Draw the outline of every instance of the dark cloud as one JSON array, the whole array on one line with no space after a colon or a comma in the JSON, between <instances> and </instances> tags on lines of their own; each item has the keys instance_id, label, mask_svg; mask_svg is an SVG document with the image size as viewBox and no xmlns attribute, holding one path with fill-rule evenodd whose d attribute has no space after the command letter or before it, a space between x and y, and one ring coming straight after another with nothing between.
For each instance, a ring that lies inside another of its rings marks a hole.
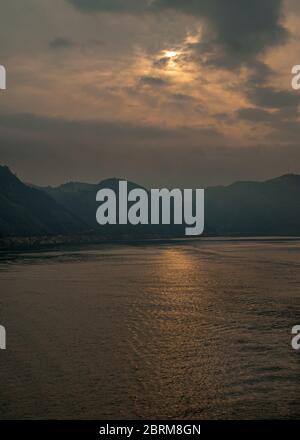
<instances>
[{"instance_id":1,"label":"dark cloud","mask_svg":"<svg viewBox=\"0 0 300 440\"><path fill-rule=\"evenodd\" d=\"M206 32L200 44L194 44L190 47L201 57L205 56L210 63L219 66L234 67L254 59L268 47L280 44L287 39L288 33L281 23L283 4L283 0L181 0L155 0L151 1L143 0L67 0L82 11L90 12L99 11L127 13L152 12L160 12L167 9L197 17L204 20L206 24ZM166 61L162 59L162 64Z\"/></svg>"},{"instance_id":2,"label":"dark cloud","mask_svg":"<svg viewBox=\"0 0 300 440\"><path fill-rule=\"evenodd\" d=\"M202 17L207 20L211 28L212 34L209 38L212 44L222 47L225 52L218 54L223 64L228 57L242 62L255 57L267 47L279 44L285 40L287 36L287 32L281 24L281 17L283 4L283 0L201 0L156 0L155 5L161 8L170 8L196 16ZM214 61L218 62L218 56Z\"/></svg>"},{"instance_id":3,"label":"dark cloud","mask_svg":"<svg viewBox=\"0 0 300 440\"><path fill-rule=\"evenodd\" d=\"M238 110L237 115L239 119L251 122L258 123L271 122L274 120L273 115L269 112L265 110L258 108L245 108Z\"/></svg>"},{"instance_id":4,"label":"dark cloud","mask_svg":"<svg viewBox=\"0 0 300 440\"><path fill-rule=\"evenodd\" d=\"M144 124L136 125L132 123L109 121L85 120L68 120L63 118L39 116L28 113L17 113L15 114L2 114L0 118L0 135L4 133L9 134L11 137L21 139L39 139L41 143L46 142L52 142L58 145L65 142L68 143L81 144L86 150L88 144L93 145L97 144L99 148L104 147L116 147L121 149L126 148L131 144L142 145L158 144L162 145L166 143L172 145L183 144L188 140L198 139L207 140L209 138L218 140L219 134L215 128L209 127L202 127L188 128L184 127L170 128L156 125Z\"/></svg>"},{"instance_id":5,"label":"dark cloud","mask_svg":"<svg viewBox=\"0 0 300 440\"><path fill-rule=\"evenodd\" d=\"M219 146L208 148L197 144L185 145L185 148L173 145L166 148L161 148L153 144L146 149L137 144L130 144L127 148L106 146L102 148L82 145L70 145L64 141L59 144L43 143L39 140L18 139L5 137L0 133L0 147L1 159L0 164L10 166L24 181L44 185L54 185L71 181L98 182L104 178L116 176L135 181L153 188L166 186L173 187L193 188L221 184L228 184L238 180L262 180L290 172L300 173L300 150L298 145L244 147L240 148L227 148L223 146Z\"/></svg>"},{"instance_id":6,"label":"dark cloud","mask_svg":"<svg viewBox=\"0 0 300 440\"><path fill-rule=\"evenodd\" d=\"M300 172L299 124L291 123L286 128L294 131L295 145L287 145L285 135L282 146L230 147L218 144L218 139L212 130L174 128L170 129L153 126L136 126L124 123L88 121L68 121L63 119L40 117L29 114L0 115L0 150L1 164L7 164L15 170L21 178L28 182L47 185L76 180L97 182L106 177L119 176L153 187L159 186L182 187L197 187L218 184L230 183L236 180L263 179L290 172ZM207 145L206 139L215 140L215 144Z\"/></svg>"},{"instance_id":7,"label":"dark cloud","mask_svg":"<svg viewBox=\"0 0 300 440\"><path fill-rule=\"evenodd\" d=\"M172 95L171 93L171 98L176 101L180 103L189 103L198 102L196 98L190 95L185 94L181 93L173 93Z\"/></svg>"},{"instance_id":8,"label":"dark cloud","mask_svg":"<svg viewBox=\"0 0 300 440\"><path fill-rule=\"evenodd\" d=\"M157 60L154 61L153 66L160 69L165 69L170 63L170 58L168 57L162 57Z\"/></svg>"},{"instance_id":9,"label":"dark cloud","mask_svg":"<svg viewBox=\"0 0 300 440\"><path fill-rule=\"evenodd\" d=\"M247 82L248 87L255 87L259 86L260 87L266 84L271 81L271 79L274 74L273 70L267 65L261 61L255 60L251 63L250 70L250 74L248 79Z\"/></svg>"},{"instance_id":10,"label":"dark cloud","mask_svg":"<svg viewBox=\"0 0 300 440\"><path fill-rule=\"evenodd\" d=\"M129 12L127 13L135 12L139 12L147 9L149 2L146 0L67 0L76 7L85 12L99 11L114 12Z\"/></svg>"},{"instance_id":11,"label":"dark cloud","mask_svg":"<svg viewBox=\"0 0 300 440\"><path fill-rule=\"evenodd\" d=\"M61 135L62 138L77 139L87 137L101 141L113 140L117 139L120 143L126 140L154 140L167 138L170 139L180 137L184 137L185 133L184 129L173 130L157 126L145 125L136 125L128 123L107 121L85 120L73 121L60 118L39 116L27 113L17 113L15 114L2 114L0 118L0 129L4 128L13 130L17 133L21 133L25 135L29 135L33 133L41 138L53 135L56 137Z\"/></svg>"},{"instance_id":12,"label":"dark cloud","mask_svg":"<svg viewBox=\"0 0 300 440\"><path fill-rule=\"evenodd\" d=\"M195 180L199 178L200 158L206 149L207 142L211 142L220 140L216 131L212 128L168 128L152 125L135 125L123 122L82 120L72 121L59 118L43 117L30 114L2 114L0 118L0 150L1 164L6 164L13 167L27 181L33 181L37 183L50 184L73 180L98 181L103 177L121 176L138 181L155 185L177 181L177 185L183 183L193 175ZM203 144L199 152L195 147L188 151L182 146ZM184 164L185 172L177 163ZM199 164L195 164L195 157L199 158Z\"/></svg>"},{"instance_id":13,"label":"dark cloud","mask_svg":"<svg viewBox=\"0 0 300 440\"><path fill-rule=\"evenodd\" d=\"M255 127L259 124L264 124L269 129L267 137L269 142L286 143L288 139L289 144L299 145L300 128L297 111L291 107L285 107L274 110L267 110L257 107L250 107L238 110L235 115L238 120L245 121Z\"/></svg>"},{"instance_id":14,"label":"dark cloud","mask_svg":"<svg viewBox=\"0 0 300 440\"><path fill-rule=\"evenodd\" d=\"M159 87L164 86L168 84L168 81L160 77L152 76L142 76L139 81L141 83L139 84L150 86Z\"/></svg>"},{"instance_id":15,"label":"dark cloud","mask_svg":"<svg viewBox=\"0 0 300 440\"><path fill-rule=\"evenodd\" d=\"M296 110L298 106L300 101L300 97L292 91L278 90L271 87L255 87L250 90L248 94L248 98L256 105L260 107L274 109L288 108L292 108Z\"/></svg>"},{"instance_id":16,"label":"dark cloud","mask_svg":"<svg viewBox=\"0 0 300 440\"><path fill-rule=\"evenodd\" d=\"M168 93L166 96L166 101L170 107L178 111L184 112L186 114L187 112L191 113L195 113L205 115L207 114L203 105L201 101L197 98L193 96L187 94L181 93ZM211 129L208 125L208 129L212 130Z\"/></svg>"},{"instance_id":17,"label":"dark cloud","mask_svg":"<svg viewBox=\"0 0 300 440\"><path fill-rule=\"evenodd\" d=\"M57 37L50 41L49 46L52 49L61 49L70 48L74 46L74 43L70 40L66 38L62 37Z\"/></svg>"}]
</instances>

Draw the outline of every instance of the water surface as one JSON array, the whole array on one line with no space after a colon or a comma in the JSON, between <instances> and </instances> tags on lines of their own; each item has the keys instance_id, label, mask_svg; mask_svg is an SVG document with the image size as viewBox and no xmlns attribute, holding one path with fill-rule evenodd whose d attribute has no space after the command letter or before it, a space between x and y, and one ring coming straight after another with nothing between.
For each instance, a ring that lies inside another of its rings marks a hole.
<instances>
[{"instance_id":1,"label":"water surface","mask_svg":"<svg viewBox=\"0 0 300 440\"><path fill-rule=\"evenodd\" d=\"M300 322L300 242L280 240L223 241L205 240L178 243L69 249L55 251L19 254L0 254L0 322L7 329L7 351L0 351L0 419L29 418L150 419L287 418L300 418L300 354L291 349L291 327Z\"/></svg>"}]
</instances>

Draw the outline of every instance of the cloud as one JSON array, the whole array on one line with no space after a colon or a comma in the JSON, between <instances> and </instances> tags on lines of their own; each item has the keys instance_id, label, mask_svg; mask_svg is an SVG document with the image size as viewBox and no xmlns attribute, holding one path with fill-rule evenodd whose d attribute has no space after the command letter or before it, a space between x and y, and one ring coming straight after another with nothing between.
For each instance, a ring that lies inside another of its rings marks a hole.
<instances>
[{"instance_id":1,"label":"cloud","mask_svg":"<svg viewBox=\"0 0 300 440\"><path fill-rule=\"evenodd\" d=\"M206 57L206 61L217 66L234 67L254 59L267 48L280 44L286 41L288 33L281 23L284 0L183 0L75 0L67 0L74 6L84 12L109 12L134 14L144 12L160 13L166 10L173 11L199 18L205 25L205 33L200 43L193 43L189 46L201 57Z\"/></svg>"},{"instance_id":2,"label":"cloud","mask_svg":"<svg viewBox=\"0 0 300 440\"><path fill-rule=\"evenodd\" d=\"M199 127L191 128L181 127L171 128L152 124L136 124L127 122L103 120L69 120L64 118L40 116L29 113L17 113L13 114L2 114L0 118L0 136L4 134L9 136L14 139L40 140L41 143L47 142L59 144L81 144L88 148L87 144L93 145L97 144L99 148L114 147L122 149L133 143L137 145L163 145L164 143L172 145L183 144L189 139L218 139L219 135L218 131L212 127Z\"/></svg>"},{"instance_id":3,"label":"cloud","mask_svg":"<svg viewBox=\"0 0 300 440\"><path fill-rule=\"evenodd\" d=\"M57 37L50 41L49 46L52 49L61 49L70 48L74 46L74 43L70 40L63 37Z\"/></svg>"},{"instance_id":4,"label":"cloud","mask_svg":"<svg viewBox=\"0 0 300 440\"><path fill-rule=\"evenodd\" d=\"M265 179L291 172L300 173L300 150L298 145L288 145L284 139L284 145L280 146L235 147L213 146L209 148L197 141L193 144L180 138L182 144L162 144L160 140L146 146L143 138L139 135L136 141L125 145L120 135L117 143L87 142L87 135L83 133L78 137L78 131L72 139L63 137L59 134L56 141L53 139L43 140L35 136L31 139L26 136L16 137L16 130L12 131L11 137L0 130L0 148L1 164L8 164L24 181L44 185L54 185L70 181L80 181L97 182L108 177L116 176L135 181L153 188L166 186L171 187L200 188L208 185L225 184L238 180L248 180ZM75 141L75 136L81 140Z\"/></svg>"},{"instance_id":5,"label":"cloud","mask_svg":"<svg viewBox=\"0 0 300 440\"><path fill-rule=\"evenodd\" d=\"M149 1L145 0L67 0L72 4L79 9L85 12L101 11L108 12L122 12L135 13L139 12L144 11L148 8Z\"/></svg>"},{"instance_id":6,"label":"cloud","mask_svg":"<svg viewBox=\"0 0 300 440\"><path fill-rule=\"evenodd\" d=\"M142 76L139 81L141 83L139 84L155 87L159 87L164 86L168 84L168 81L162 78L154 76Z\"/></svg>"},{"instance_id":7,"label":"cloud","mask_svg":"<svg viewBox=\"0 0 300 440\"><path fill-rule=\"evenodd\" d=\"M173 178L173 182L178 184L186 178L190 178L192 165L194 178L198 180L200 159L206 149L207 143L220 141L217 131L212 128L200 128L188 129L183 127L171 128L154 125L140 124L112 121L80 120L68 120L56 117L45 117L29 114L2 114L0 118L0 151L1 163L10 165L27 181L33 181L46 184L63 182L69 180L93 180L98 181L102 178L117 175L143 182L150 181L155 185ZM206 145L199 150L191 147L191 155L181 146ZM186 174L178 164L182 161L186 163ZM199 159L199 164L195 162L195 153Z\"/></svg>"},{"instance_id":8,"label":"cloud","mask_svg":"<svg viewBox=\"0 0 300 440\"><path fill-rule=\"evenodd\" d=\"M258 108L244 108L237 111L237 117L242 120L244 120L250 122L258 123L271 122L274 120L273 115L269 112L265 110Z\"/></svg>"},{"instance_id":9,"label":"cloud","mask_svg":"<svg viewBox=\"0 0 300 440\"><path fill-rule=\"evenodd\" d=\"M251 63L250 70L250 74L248 80L247 78L247 83L248 87L255 87L259 86L260 87L271 81L271 79L274 74L274 72L271 68L271 67L261 61L257 60L255 60Z\"/></svg>"},{"instance_id":10,"label":"cloud","mask_svg":"<svg viewBox=\"0 0 300 440\"><path fill-rule=\"evenodd\" d=\"M247 108L239 109L235 115L238 120L247 122L256 130L261 124L268 128L268 141L271 143L284 143L288 142L298 147L299 143L300 127L297 112L293 107L284 107L276 109L272 109L268 110L257 107L249 107Z\"/></svg>"},{"instance_id":11,"label":"cloud","mask_svg":"<svg viewBox=\"0 0 300 440\"><path fill-rule=\"evenodd\" d=\"M249 99L255 104L260 107L273 109L290 108L297 109L300 102L299 96L291 91L277 90L271 87L256 87L251 90L248 94Z\"/></svg>"},{"instance_id":12,"label":"cloud","mask_svg":"<svg viewBox=\"0 0 300 440\"><path fill-rule=\"evenodd\" d=\"M88 136L92 139L98 139L102 141L112 140L116 139L120 141L126 139L134 139L138 140L145 139L149 140L154 139L175 138L179 136L184 136L185 131L180 129L175 131L167 128L156 126L146 125L135 125L130 123L109 121L85 120L68 120L63 118L39 116L28 113L17 113L13 114L2 114L0 120L0 128L12 129L25 135L29 135L33 134L42 138L53 135L65 137L71 139Z\"/></svg>"},{"instance_id":13,"label":"cloud","mask_svg":"<svg viewBox=\"0 0 300 440\"><path fill-rule=\"evenodd\" d=\"M224 56L241 61L246 61L250 58L254 58L267 47L276 45L285 41L287 34L287 30L281 24L283 0L201 0L156 0L155 5L159 8L169 8L203 18L207 21L212 33L209 37L210 43L221 47L225 50L225 54L219 54L220 59L225 62ZM203 48L203 44L199 46Z\"/></svg>"}]
</instances>

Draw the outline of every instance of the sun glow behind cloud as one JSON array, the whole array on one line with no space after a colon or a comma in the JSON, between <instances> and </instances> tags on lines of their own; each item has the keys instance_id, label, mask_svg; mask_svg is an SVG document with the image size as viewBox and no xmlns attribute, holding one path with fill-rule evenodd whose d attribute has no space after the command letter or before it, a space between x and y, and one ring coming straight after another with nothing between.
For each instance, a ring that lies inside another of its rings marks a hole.
<instances>
[{"instance_id":1,"label":"sun glow behind cloud","mask_svg":"<svg viewBox=\"0 0 300 440\"><path fill-rule=\"evenodd\" d=\"M178 56L179 55L177 51L167 50L165 51L164 52L164 56L168 58L174 58Z\"/></svg>"}]
</instances>

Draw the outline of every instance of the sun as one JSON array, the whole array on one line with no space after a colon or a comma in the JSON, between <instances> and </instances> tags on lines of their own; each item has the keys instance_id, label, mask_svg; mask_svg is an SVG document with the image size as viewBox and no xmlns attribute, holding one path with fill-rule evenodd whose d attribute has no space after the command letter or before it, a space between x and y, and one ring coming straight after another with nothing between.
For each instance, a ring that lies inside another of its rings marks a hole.
<instances>
[{"instance_id":1,"label":"sun","mask_svg":"<svg viewBox=\"0 0 300 440\"><path fill-rule=\"evenodd\" d=\"M178 52L169 50L166 50L164 53L165 57L169 58L173 58L177 56L178 54Z\"/></svg>"}]
</instances>

